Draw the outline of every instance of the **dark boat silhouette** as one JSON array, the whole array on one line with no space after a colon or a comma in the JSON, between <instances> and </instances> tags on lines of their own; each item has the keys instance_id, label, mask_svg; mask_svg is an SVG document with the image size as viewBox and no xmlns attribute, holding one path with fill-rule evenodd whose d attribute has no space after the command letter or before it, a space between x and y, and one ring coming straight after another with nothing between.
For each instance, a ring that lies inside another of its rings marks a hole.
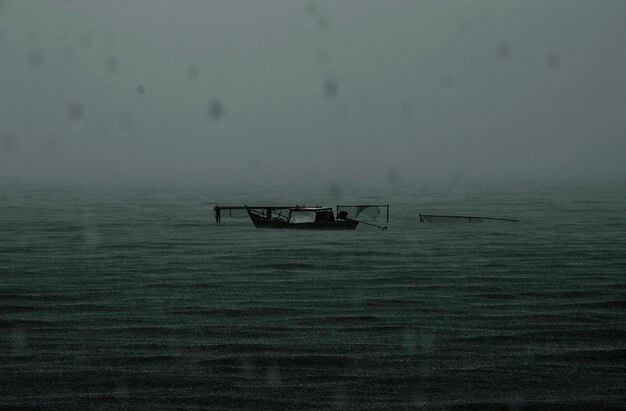
<instances>
[{"instance_id":1,"label":"dark boat silhouette","mask_svg":"<svg viewBox=\"0 0 626 411\"><path fill-rule=\"evenodd\" d=\"M273 213L271 209L264 210L265 212L254 209L248 208L247 211L250 218L256 228L293 229L341 230L350 229L355 229L360 222L356 220L348 219L347 216L343 218L336 218L332 208L316 207L297 207L295 208L290 208L288 215L284 216Z\"/></svg>"},{"instance_id":2,"label":"dark boat silhouette","mask_svg":"<svg viewBox=\"0 0 626 411\"><path fill-rule=\"evenodd\" d=\"M353 230L361 223L383 229L384 227L351 218L346 210L353 207L356 211L354 215L358 215L368 208L375 208L376 215L380 213L378 207L387 207L387 222L388 220L388 205L377 205L337 206L336 216L333 208L317 206L221 206L215 205L214 210L216 222L220 224L222 214L233 217L233 212L244 209L256 228L287 229L339 230Z\"/></svg>"}]
</instances>

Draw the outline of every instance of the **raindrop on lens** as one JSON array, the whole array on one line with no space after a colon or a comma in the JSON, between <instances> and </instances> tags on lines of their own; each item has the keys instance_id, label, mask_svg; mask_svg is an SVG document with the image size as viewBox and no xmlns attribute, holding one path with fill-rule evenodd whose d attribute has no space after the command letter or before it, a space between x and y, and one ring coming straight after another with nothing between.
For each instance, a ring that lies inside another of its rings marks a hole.
<instances>
[{"instance_id":1,"label":"raindrop on lens","mask_svg":"<svg viewBox=\"0 0 626 411\"><path fill-rule=\"evenodd\" d=\"M31 67L38 68L42 66L43 62L43 54L42 50L34 49L30 51L28 58L29 63Z\"/></svg>"},{"instance_id":2,"label":"raindrop on lens","mask_svg":"<svg viewBox=\"0 0 626 411\"><path fill-rule=\"evenodd\" d=\"M217 100L212 100L209 104L208 114L210 119L214 120L215 121L219 120L222 117L223 113L223 106L221 102L222 101L215 99Z\"/></svg>"},{"instance_id":3,"label":"raindrop on lens","mask_svg":"<svg viewBox=\"0 0 626 411\"><path fill-rule=\"evenodd\" d=\"M338 86L337 82L333 79L331 78L327 78L324 83L323 87L324 93L327 98L336 98L338 94Z\"/></svg>"},{"instance_id":4,"label":"raindrop on lens","mask_svg":"<svg viewBox=\"0 0 626 411\"><path fill-rule=\"evenodd\" d=\"M81 120L83 115L83 107L81 103L76 101L73 101L68 105L67 110L67 116L68 120L73 122L77 122Z\"/></svg>"},{"instance_id":5,"label":"raindrop on lens","mask_svg":"<svg viewBox=\"0 0 626 411\"><path fill-rule=\"evenodd\" d=\"M106 59L105 64L105 68L107 72L111 73L115 73L117 72L119 67L119 63L117 59L113 56L110 56Z\"/></svg>"},{"instance_id":6,"label":"raindrop on lens","mask_svg":"<svg viewBox=\"0 0 626 411\"><path fill-rule=\"evenodd\" d=\"M310 14L313 13L315 13L317 9L317 5L315 1L311 0L310 0L305 3L305 11Z\"/></svg>"},{"instance_id":7,"label":"raindrop on lens","mask_svg":"<svg viewBox=\"0 0 626 411\"><path fill-rule=\"evenodd\" d=\"M507 41L502 41L496 45L496 57L500 60L504 60L509 57L510 53L510 43Z\"/></svg>"},{"instance_id":8,"label":"raindrop on lens","mask_svg":"<svg viewBox=\"0 0 626 411\"><path fill-rule=\"evenodd\" d=\"M320 16L318 22L318 24L320 31L326 32L327 31L330 29L330 22L328 18L324 16Z\"/></svg>"}]
</instances>

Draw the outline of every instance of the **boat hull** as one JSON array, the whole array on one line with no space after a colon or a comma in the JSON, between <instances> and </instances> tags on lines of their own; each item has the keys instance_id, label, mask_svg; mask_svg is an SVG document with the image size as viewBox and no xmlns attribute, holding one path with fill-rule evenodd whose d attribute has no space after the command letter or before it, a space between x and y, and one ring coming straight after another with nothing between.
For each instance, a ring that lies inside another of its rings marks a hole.
<instances>
[{"instance_id":1,"label":"boat hull","mask_svg":"<svg viewBox=\"0 0 626 411\"><path fill-rule=\"evenodd\" d=\"M248 210L248 214L252 222L256 228L281 229L291 229L314 230L354 230L357 226L359 222L355 220L340 220L317 222L295 223L290 223L286 221L277 219L269 219L256 215Z\"/></svg>"}]
</instances>

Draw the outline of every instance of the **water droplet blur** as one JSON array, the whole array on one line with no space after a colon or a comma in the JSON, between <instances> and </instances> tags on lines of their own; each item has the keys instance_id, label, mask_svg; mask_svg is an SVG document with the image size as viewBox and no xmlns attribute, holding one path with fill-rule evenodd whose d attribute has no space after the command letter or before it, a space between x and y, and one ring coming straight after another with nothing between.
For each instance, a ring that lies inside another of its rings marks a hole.
<instances>
[{"instance_id":1,"label":"water droplet blur","mask_svg":"<svg viewBox=\"0 0 626 411\"><path fill-rule=\"evenodd\" d=\"M326 32L330 30L330 21L328 17L324 16L320 16L318 20L318 24L320 31Z\"/></svg>"},{"instance_id":2,"label":"water droplet blur","mask_svg":"<svg viewBox=\"0 0 626 411\"><path fill-rule=\"evenodd\" d=\"M332 99L336 98L338 94L338 86L337 82L333 79L331 78L327 78L324 82L323 86L323 90L326 97Z\"/></svg>"},{"instance_id":3,"label":"water droplet blur","mask_svg":"<svg viewBox=\"0 0 626 411\"><path fill-rule=\"evenodd\" d=\"M311 0L305 2L305 11L310 14L315 13L317 10L317 4L315 1Z\"/></svg>"},{"instance_id":4,"label":"water droplet blur","mask_svg":"<svg viewBox=\"0 0 626 411\"><path fill-rule=\"evenodd\" d=\"M208 112L209 118L215 121L219 120L222 117L223 113L223 106L220 100L216 99L210 102Z\"/></svg>"},{"instance_id":5,"label":"water droplet blur","mask_svg":"<svg viewBox=\"0 0 626 411\"><path fill-rule=\"evenodd\" d=\"M137 92L140 94L143 94L145 91L145 86L141 85L140 84L137 88Z\"/></svg>"},{"instance_id":6,"label":"water droplet blur","mask_svg":"<svg viewBox=\"0 0 626 411\"><path fill-rule=\"evenodd\" d=\"M552 52L547 55L546 60L546 66L550 69L555 70L559 69L561 64L561 60L560 56L556 52Z\"/></svg>"},{"instance_id":7,"label":"water droplet blur","mask_svg":"<svg viewBox=\"0 0 626 411\"><path fill-rule=\"evenodd\" d=\"M77 122L81 120L82 118L84 109L81 103L76 101L72 101L74 102L70 102L67 108L67 119L72 122Z\"/></svg>"},{"instance_id":8,"label":"water droplet blur","mask_svg":"<svg viewBox=\"0 0 626 411\"><path fill-rule=\"evenodd\" d=\"M117 72L119 67L119 63L117 59L113 56L108 56L105 62L105 68L107 72L111 73L115 73Z\"/></svg>"},{"instance_id":9,"label":"water droplet blur","mask_svg":"<svg viewBox=\"0 0 626 411\"><path fill-rule=\"evenodd\" d=\"M496 55L497 59L502 60L504 60L508 58L510 54L510 44L507 40L499 42L496 46Z\"/></svg>"},{"instance_id":10,"label":"water droplet blur","mask_svg":"<svg viewBox=\"0 0 626 411\"><path fill-rule=\"evenodd\" d=\"M38 68L42 66L43 64L43 53L41 50L37 49L32 49L29 54L28 57L28 61L30 66L34 68Z\"/></svg>"},{"instance_id":11,"label":"water droplet blur","mask_svg":"<svg viewBox=\"0 0 626 411\"><path fill-rule=\"evenodd\" d=\"M199 68L195 65L192 65L187 69L186 74L187 79L191 81L195 81L198 77L200 72Z\"/></svg>"},{"instance_id":12,"label":"water droplet blur","mask_svg":"<svg viewBox=\"0 0 626 411\"><path fill-rule=\"evenodd\" d=\"M387 171L387 180L394 188L403 181L400 173L396 165L392 164L388 166Z\"/></svg>"}]
</instances>

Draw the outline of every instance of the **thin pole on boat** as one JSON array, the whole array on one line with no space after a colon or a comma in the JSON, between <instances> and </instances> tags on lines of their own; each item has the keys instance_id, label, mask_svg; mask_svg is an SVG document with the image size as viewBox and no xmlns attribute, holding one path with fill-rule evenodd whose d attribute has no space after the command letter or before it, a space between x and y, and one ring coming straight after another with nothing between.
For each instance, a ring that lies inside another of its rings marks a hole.
<instances>
[{"instance_id":1,"label":"thin pole on boat","mask_svg":"<svg viewBox=\"0 0 626 411\"><path fill-rule=\"evenodd\" d=\"M220 208L217 204L214 208L214 212L216 223L220 223L221 218L220 213Z\"/></svg>"}]
</instances>

